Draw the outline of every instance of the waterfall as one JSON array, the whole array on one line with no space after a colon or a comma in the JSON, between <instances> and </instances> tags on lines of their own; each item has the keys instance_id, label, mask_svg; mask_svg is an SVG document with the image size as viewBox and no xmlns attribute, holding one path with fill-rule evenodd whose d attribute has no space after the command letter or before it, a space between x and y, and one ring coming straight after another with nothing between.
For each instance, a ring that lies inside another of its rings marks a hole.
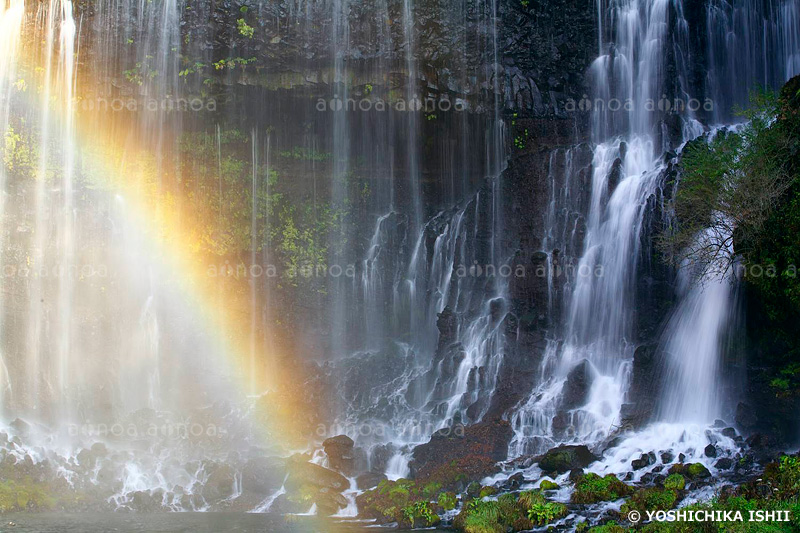
<instances>
[{"instance_id":1,"label":"waterfall","mask_svg":"<svg viewBox=\"0 0 800 533\"><path fill-rule=\"evenodd\" d=\"M0 131L4 136L4 143L10 122L10 116L14 86L17 81L16 74L18 55L25 5L23 0L16 0L10 3L4 2L0 9L0 48L3 52L0 56ZM7 362L5 350L0 348L0 415L5 415L7 399L12 392L12 382ZM0 165L0 189L5 190L6 178L4 165ZM0 216L5 216L5 197L0 202ZM3 320L0 316L0 332L3 332ZM4 300L0 298L0 305L5 304Z\"/></svg>"},{"instance_id":2,"label":"waterfall","mask_svg":"<svg viewBox=\"0 0 800 533\"><path fill-rule=\"evenodd\" d=\"M567 302L562 320L557 319L541 364L541 377L528 399L521 403L511 419L516 433L509 450L510 457L540 452L558 442L597 442L618 430L630 385L634 351L641 341L638 330L637 283L642 257L650 251L643 249L645 216L661 201L663 176L671 155L664 152L681 149L685 142L703 133L697 106L673 106L673 100L685 102L693 95L687 63L692 54L682 2L613 0L605 13L599 1L600 29L608 21L611 42L601 42L601 54L588 71L593 88L592 125L591 196L587 200L572 192L586 168L572 162L581 155L581 147L551 154L551 199L545 218L547 235L542 244L551 271L560 251L571 253L580 245L577 271L560 288L548 281L550 310L558 297ZM735 316L734 284L728 279L699 280L689 266L679 269L679 302L666 327L659 350L667 355L666 388L658 417L666 421L711 423L720 414L721 359L727 348L725 338ZM728 119L732 103L745 105L749 89L758 83L775 87L793 74L797 26L793 24L798 1L771 3L766 15L749 2L731 4L711 1L706 12L708 72L705 85L712 107L708 115L712 123ZM565 396L566 385L585 373L591 388L577 400ZM678 115L681 127L668 126L668 117ZM615 109L609 103L616 101L622 104Z\"/></svg>"}]
</instances>

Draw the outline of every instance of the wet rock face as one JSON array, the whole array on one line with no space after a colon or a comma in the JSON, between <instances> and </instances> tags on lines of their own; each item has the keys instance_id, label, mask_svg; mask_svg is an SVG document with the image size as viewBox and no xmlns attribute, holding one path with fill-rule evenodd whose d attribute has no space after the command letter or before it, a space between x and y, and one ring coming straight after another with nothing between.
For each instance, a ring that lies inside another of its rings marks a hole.
<instances>
[{"instance_id":1,"label":"wet rock face","mask_svg":"<svg viewBox=\"0 0 800 533\"><path fill-rule=\"evenodd\" d=\"M657 372L656 345L644 345L637 348L634 354L632 379L629 394L630 403L623 404L621 413L623 426L629 426L633 428L640 428L649 421L655 407L655 402L658 397L659 384Z\"/></svg>"},{"instance_id":2,"label":"wet rock face","mask_svg":"<svg viewBox=\"0 0 800 533\"><path fill-rule=\"evenodd\" d=\"M575 409L584 405L587 400L593 380L593 372L590 364L588 360L583 360L569 372L566 382L562 391L561 410L568 410Z\"/></svg>"},{"instance_id":3,"label":"wet rock face","mask_svg":"<svg viewBox=\"0 0 800 533\"><path fill-rule=\"evenodd\" d=\"M428 443L416 447L413 451L413 458L409 465L413 479L434 479L441 482L452 482L460 474L465 474L461 478L478 479L498 470L495 463L506 459L509 442L514 434L508 421L496 420L468 426L458 426L441 430L433 435ZM447 479L451 474L454 479ZM453 467L454 462L457 466Z\"/></svg>"}]
</instances>

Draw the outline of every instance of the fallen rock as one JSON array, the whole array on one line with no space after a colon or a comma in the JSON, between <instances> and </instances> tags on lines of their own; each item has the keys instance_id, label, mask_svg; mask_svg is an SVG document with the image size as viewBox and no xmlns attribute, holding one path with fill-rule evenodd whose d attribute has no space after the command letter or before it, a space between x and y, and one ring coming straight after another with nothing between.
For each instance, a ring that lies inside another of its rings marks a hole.
<instances>
[{"instance_id":1,"label":"fallen rock","mask_svg":"<svg viewBox=\"0 0 800 533\"><path fill-rule=\"evenodd\" d=\"M359 490L365 490L370 489L375 487L383 480L387 479L386 475L382 473L376 472L368 472L360 474L356 479L357 486Z\"/></svg>"},{"instance_id":2,"label":"fallen rock","mask_svg":"<svg viewBox=\"0 0 800 533\"><path fill-rule=\"evenodd\" d=\"M714 464L715 468L722 470L729 470L733 468L734 464L734 459L726 457L721 458Z\"/></svg>"},{"instance_id":3,"label":"fallen rock","mask_svg":"<svg viewBox=\"0 0 800 533\"><path fill-rule=\"evenodd\" d=\"M716 458L717 456L717 451L716 447L712 444L710 444L705 447L704 452L705 456L709 457L710 458Z\"/></svg>"},{"instance_id":4,"label":"fallen rock","mask_svg":"<svg viewBox=\"0 0 800 533\"><path fill-rule=\"evenodd\" d=\"M283 482L286 475L286 469L283 463L272 458L266 457L255 457L246 461L242 470L242 490L246 493L252 493L258 495L265 495L273 493L278 489Z\"/></svg>"},{"instance_id":5,"label":"fallen rock","mask_svg":"<svg viewBox=\"0 0 800 533\"><path fill-rule=\"evenodd\" d=\"M655 463L656 459L655 454L652 452L641 454L639 458L632 461L631 464L633 470L639 470L651 465Z\"/></svg>"},{"instance_id":6,"label":"fallen rock","mask_svg":"<svg viewBox=\"0 0 800 533\"><path fill-rule=\"evenodd\" d=\"M326 439L323 443L323 448L328 458L328 463L331 468L349 476L354 473L354 441L349 437L345 435L339 435Z\"/></svg>"},{"instance_id":7,"label":"fallen rock","mask_svg":"<svg viewBox=\"0 0 800 533\"><path fill-rule=\"evenodd\" d=\"M563 445L550 450L538 458L539 467L546 473L554 472L560 474L576 469L582 469L598 459L585 445Z\"/></svg>"},{"instance_id":8,"label":"fallen rock","mask_svg":"<svg viewBox=\"0 0 800 533\"><path fill-rule=\"evenodd\" d=\"M305 485L309 485L320 488L326 488L341 492L349 488L349 482L347 478L337 472L312 463L302 462L290 462L288 465L288 477L285 483L287 490L295 489Z\"/></svg>"}]
</instances>

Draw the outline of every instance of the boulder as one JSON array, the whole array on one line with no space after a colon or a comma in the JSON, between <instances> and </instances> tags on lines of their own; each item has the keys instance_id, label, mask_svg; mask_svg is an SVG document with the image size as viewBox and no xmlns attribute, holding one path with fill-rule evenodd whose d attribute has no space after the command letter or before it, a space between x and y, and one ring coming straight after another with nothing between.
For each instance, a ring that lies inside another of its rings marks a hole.
<instances>
[{"instance_id":1,"label":"boulder","mask_svg":"<svg viewBox=\"0 0 800 533\"><path fill-rule=\"evenodd\" d=\"M585 445L563 445L550 450L538 458L539 467L545 472L550 473L554 472L560 474L576 469L582 469L598 459Z\"/></svg>"},{"instance_id":2,"label":"boulder","mask_svg":"<svg viewBox=\"0 0 800 533\"><path fill-rule=\"evenodd\" d=\"M295 489L305 485L310 485L319 488L326 488L341 492L349 488L349 483L348 479L339 473L334 471L312 463L291 461L288 465L288 477L285 483L287 490Z\"/></svg>"},{"instance_id":3,"label":"boulder","mask_svg":"<svg viewBox=\"0 0 800 533\"><path fill-rule=\"evenodd\" d=\"M326 439L323 443L323 448L328 458L329 467L346 475L353 475L354 471L354 441L349 437L345 435L340 435Z\"/></svg>"},{"instance_id":4,"label":"boulder","mask_svg":"<svg viewBox=\"0 0 800 533\"><path fill-rule=\"evenodd\" d=\"M387 478L385 474L377 472L368 472L360 474L356 479L357 487L360 490L367 490L376 487L379 483Z\"/></svg>"},{"instance_id":5,"label":"boulder","mask_svg":"<svg viewBox=\"0 0 800 533\"><path fill-rule=\"evenodd\" d=\"M639 458L632 461L631 464L633 470L639 470L651 465L655 463L656 460L654 452L640 454Z\"/></svg>"},{"instance_id":6,"label":"boulder","mask_svg":"<svg viewBox=\"0 0 800 533\"><path fill-rule=\"evenodd\" d=\"M235 471L230 465L224 464L214 464L205 466L209 474L207 480L202 489L202 495L208 503L213 504L230 497L234 493L235 477Z\"/></svg>"},{"instance_id":7,"label":"boulder","mask_svg":"<svg viewBox=\"0 0 800 533\"><path fill-rule=\"evenodd\" d=\"M562 391L560 409L565 410L571 410L585 405L589 394L593 379L593 372L590 364L588 360L584 359L570 371L568 375Z\"/></svg>"},{"instance_id":8,"label":"boulder","mask_svg":"<svg viewBox=\"0 0 800 533\"><path fill-rule=\"evenodd\" d=\"M725 457L718 459L714 465L716 469L723 470L729 470L733 468L734 464L734 460L728 457Z\"/></svg>"},{"instance_id":9,"label":"boulder","mask_svg":"<svg viewBox=\"0 0 800 533\"><path fill-rule=\"evenodd\" d=\"M708 458L713 458L717 457L717 451L716 447L712 444L709 444L705 447L704 452L705 456L710 457Z\"/></svg>"},{"instance_id":10,"label":"boulder","mask_svg":"<svg viewBox=\"0 0 800 533\"><path fill-rule=\"evenodd\" d=\"M274 493L284 481L286 469L284 464L272 458L266 457L256 457L246 461L242 470L242 490L246 493L250 493L258 495L265 495Z\"/></svg>"}]
</instances>

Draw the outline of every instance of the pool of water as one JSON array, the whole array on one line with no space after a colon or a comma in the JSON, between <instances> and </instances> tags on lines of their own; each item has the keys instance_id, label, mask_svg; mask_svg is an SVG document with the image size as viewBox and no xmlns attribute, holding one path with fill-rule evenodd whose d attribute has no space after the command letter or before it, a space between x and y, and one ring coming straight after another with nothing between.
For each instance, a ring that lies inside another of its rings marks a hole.
<instances>
[{"instance_id":1,"label":"pool of water","mask_svg":"<svg viewBox=\"0 0 800 533\"><path fill-rule=\"evenodd\" d=\"M22 513L0 516L0 533L48 533L63 532L86 533L129 532L156 533L181 533L272 532L303 533L375 533L386 529L367 522L355 521L334 521L315 517L238 513L173 513L151 514L118 513L82 514L39 513Z\"/></svg>"}]
</instances>

